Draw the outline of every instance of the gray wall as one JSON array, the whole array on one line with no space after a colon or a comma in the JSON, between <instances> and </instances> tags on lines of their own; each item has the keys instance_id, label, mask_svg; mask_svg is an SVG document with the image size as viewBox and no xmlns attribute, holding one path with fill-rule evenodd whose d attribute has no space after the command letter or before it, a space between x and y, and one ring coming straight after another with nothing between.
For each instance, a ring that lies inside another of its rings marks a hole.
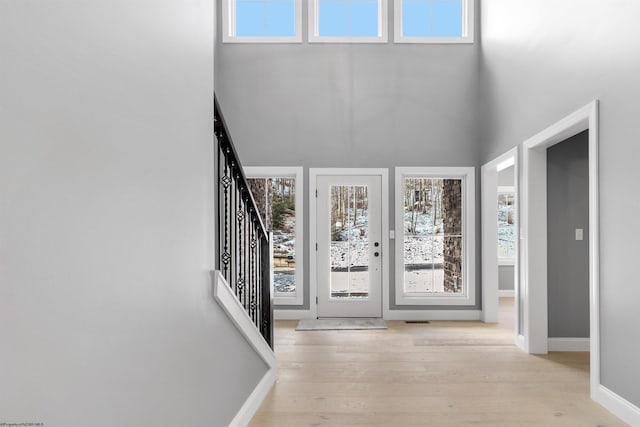
<instances>
[{"instance_id":1,"label":"gray wall","mask_svg":"<svg viewBox=\"0 0 640 427\"><path fill-rule=\"evenodd\" d=\"M0 422L42 422L47 426L226 426L267 369L212 298L209 272L213 262L213 165L212 160L213 2L209 0L114 0L109 2L64 0L0 1L0 348Z\"/></svg>"},{"instance_id":2,"label":"gray wall","mask_svg":"<svg viewBox=\"0 0 640 427\"><path fill-rule=\"evenodd\" d=\"M243 164L247 166L304 166L306 183L309 167L474 166L478 164L479 149L476 143L476 114L479 45L315 44L304 43L298 44L238 44L218 43L216 50L216 91ZM393 309L414 309L423 307L395 306L393 244L391 244L391 283L390 296ZM305 253L305 308L308 308L309 254ZM391 177L389 203L394 203L393 182ZM306 6L303 10L303 35L306 28ZM390 3L390 29L392 33L392 8ZM390 224L394 224L394 215L391 211ZM308 209L308 193L304 202ZM307 220L305 236L309 236Z\"/></svg>"},{"instance_id":3,"label":"gray wall","mask_svg":"<svg viewBox=\"0 0 640 427\"><path fill-rule=\"evenodd\" d=\"M640 154L640 129L637 125L640 65L640 27L636 24L640 12L640 2L622 1L568 0L554 3L551 11L548 2L539 1L516 2L509 0L483 0L482 15L481 110L483 162L490 160L595 99L600 99L599 157L600 223L600 282L601 376L603 385L640 407L640 370L636 369L640 356L640 341L629 338L629 325L640 324L640 314L637 309L640 292L637 282L637 238L640 234L640 225L636 218L640 203L634 184L640 180L640 169L637 164Z\"/></svg>"},{"instance_id":4,"label":"gray wall","mask_svg":"<svg viewBox=\"0 0 640 427\"><path fill-rule=\"evenodd\" d=\"M499 290L515 290L514 283L515 278L514 273L514 266L506 265L501 265L498 267L499 277Z\"/></svg>"},{"instance_id":5,"label":"gray wall","mask_svg":"<svg viewBox=\"0 0 640 427\"><path fill-rule=\"evenodd\" d=\"M548 258L548 326L549 337L589 337L589 210L589 195L588 132L584 131L577 135L549 148L547 152L547 226ZM584 240L576 241L575 236L575 228L584 229Z\"/></svg>"}]
</instances>

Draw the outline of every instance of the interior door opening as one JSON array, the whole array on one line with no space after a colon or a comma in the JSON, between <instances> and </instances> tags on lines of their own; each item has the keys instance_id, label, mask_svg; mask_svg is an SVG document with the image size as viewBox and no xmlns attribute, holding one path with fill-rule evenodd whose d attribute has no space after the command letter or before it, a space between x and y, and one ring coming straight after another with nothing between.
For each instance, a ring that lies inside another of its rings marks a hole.
<instances>
[{"instance_id":1,"label":"interior door opening","mask_svg":"<svg viewBox=\"0 0 640 427\"><path fill-rule=\"evenodd\" d=\"M525 294L524 338L525 350L531 353L547 353L549 349L548 265L547 170L547 149L586 130L588 149L588 235L589 327L590 373L591 397L602 404L604 398L601 389L600 364L600 291L599 272L598 157L598 102L594 101L562 119L525 141L523 149L523 195L521 207L521 221L523 232L523 267L521 277ZM567 230L572 233L576 230Z\"/></svg>"},{"instance_id":2,"label":"interior door opening","mask_svg":"<svg viewBox=\"0 0 640 427\"><path fill-rule=\"evenodd\" d=\"M549 351L589 351L589 180L589 160L588 131L586 130L547 149L547 262L548 292L547 296L548 312L548 343Z\"/></svg>"},{"instance_id":3,"label":"interior door opening","mask_svg":"<svg viewBox=\"0 0 640 427\"><path fill-rule=\"evenodd\" d=\"M513 325L515 343L523 348L522 323L523 292L521 292L519 277L520 265L519 261L520 241L519 221L518 148L516 147L482 166L482 246L483 320L487 322Z\"/></svg>"}]
</instances>

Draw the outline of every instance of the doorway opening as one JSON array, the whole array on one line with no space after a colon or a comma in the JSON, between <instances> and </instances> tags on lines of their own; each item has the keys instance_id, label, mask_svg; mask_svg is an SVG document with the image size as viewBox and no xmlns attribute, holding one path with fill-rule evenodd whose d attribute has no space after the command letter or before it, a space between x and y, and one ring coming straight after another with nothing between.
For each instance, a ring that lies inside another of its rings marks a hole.
<instances>
[{"instance_id":1,"label":"doorway opening","mask_svg":"<svg viewBox=\"0 0 640 427\"><path fill-rule=\"evenodd\" d=\"M589 351L589 261L588 246L589 214L588 203L589 199L588 176L588 132L586 130L547 149L547 213L548 347L548 351Z\"/></svg>"},{"instance_id":2,"label":"doorway opening","mask_svg":"<svg viewBox=\"0 0 640 427\"><path fill-rule=\"evenodd\" d=\"M482 166L482 235L483 255L482 259L483 307L483 321L504 324L506 316L514 329L516 345L522 345L521 324L522 301L520 297L518 276L519 256L518 195L518 148L516 147Z\"/></svg>"},{"instance_id":3,"label":"doorway opening","mask_svg":"<svg viewBox=\"0 0 640 427\"><path fill-rule=\"evenodd\" d=\"M547 161L548 149L586 130L588 137L588 229L589 323L590 375L591 397L596 400L600 383L599 310L599 241L598 210L598 103L594 101L539 133L525 142L523 150L523 180L521 204L522 252L522 269L520 277L524 296L524 349L530 353L548 353L549 347L548 271L548 208Z\"/></svg>"}]
</instances>

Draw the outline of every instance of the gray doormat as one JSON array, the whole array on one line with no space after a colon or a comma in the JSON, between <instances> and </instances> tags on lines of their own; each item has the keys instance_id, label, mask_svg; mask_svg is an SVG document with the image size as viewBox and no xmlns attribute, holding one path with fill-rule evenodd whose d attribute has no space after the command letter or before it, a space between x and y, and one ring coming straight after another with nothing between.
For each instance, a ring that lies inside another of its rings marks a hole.
<instances>
[{"instance_id":1,"label":"gray doormat","mask_svg":"<svg viewBox=\"0 0 640 427\"><path fill-rule=\"evenodd\" d=\"M384 320L380 318L338 318L334 319L306 319L300 320L295 331L326 330L358 330L381 329L387 329L387 326Z\"/></svg>"}]
</instances>

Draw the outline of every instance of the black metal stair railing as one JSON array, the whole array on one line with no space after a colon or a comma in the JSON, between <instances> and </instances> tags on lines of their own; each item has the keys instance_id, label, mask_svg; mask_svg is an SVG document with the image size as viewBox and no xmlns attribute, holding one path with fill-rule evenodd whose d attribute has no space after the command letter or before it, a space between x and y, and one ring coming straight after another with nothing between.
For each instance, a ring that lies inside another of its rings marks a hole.
<instances>
[{"instance_id":1,"label":"black metal stair railing","mask_svg":"<svg viewBox=\"0 0 640 427\"><path fill-rule=\"evenodd\" d=\"M216 147L217 215L216 269L220 271L244 308L269 345L273 348L273 309L272 305L270 247L269 236L265 228L250 190L239 159L216 97L214 103L214 129L217 140Z\"/></svg>"}]
</instances>

